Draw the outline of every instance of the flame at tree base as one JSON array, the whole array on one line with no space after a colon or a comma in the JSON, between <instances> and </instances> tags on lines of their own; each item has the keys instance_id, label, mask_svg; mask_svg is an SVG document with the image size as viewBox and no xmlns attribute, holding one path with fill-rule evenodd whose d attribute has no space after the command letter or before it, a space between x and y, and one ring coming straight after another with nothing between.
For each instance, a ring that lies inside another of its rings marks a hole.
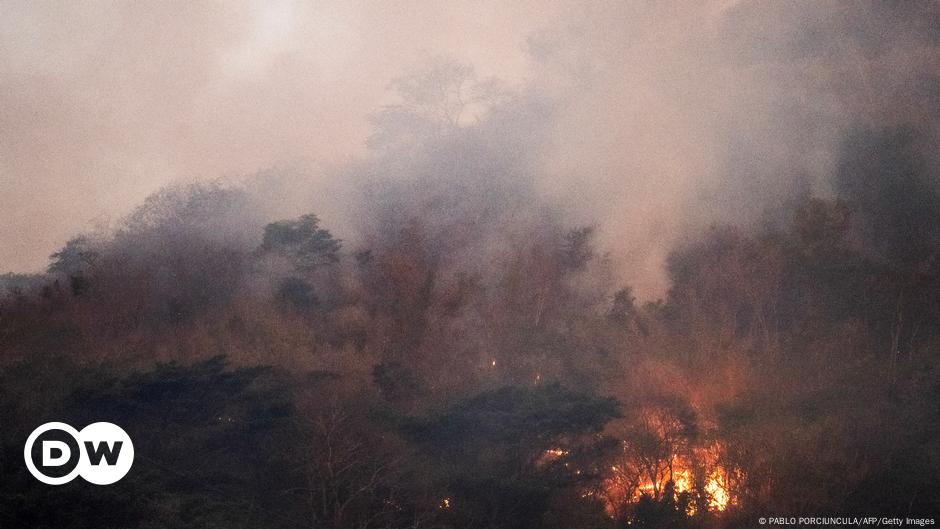
<instances>
[{"instance_id":1,"label":"flame at tree base","mask_svg":"<svg viewBox=\"0 0 940 529\"><path fill-rule=\"evenodd\" d=\"M590 495L603 499L608 516L616 518L623 516L645 497L658 502L666 501L673 502L689 516L697 515L702 509L712 512L723 512L735 503L730 484L730 476L735 475L717 462L721 447L717 443L710 447L690 450L688 457L672 456L662 461L636 460L626 456L623 464L610 467L600 489Z\"/></svg>"}]
</instances>

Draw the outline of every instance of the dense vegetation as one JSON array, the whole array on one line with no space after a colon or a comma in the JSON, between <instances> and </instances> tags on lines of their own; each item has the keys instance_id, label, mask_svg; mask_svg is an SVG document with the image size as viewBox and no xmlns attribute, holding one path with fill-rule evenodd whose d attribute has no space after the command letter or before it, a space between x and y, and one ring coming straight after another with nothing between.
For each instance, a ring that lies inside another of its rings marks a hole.
<instances>
[{"instance_id":1,"label":"dense vegetation","mask_svg":"<svg viewBox=\"0 0 940 529\"><path fill-rule=\"evenodd\" d=\"M596 246L592 227L566 227L555 210L537 201L510 142L492 137L505 117L496 111L489 121L441 135L441 141L392 144L362 171L376 174L387 168L414 176L373 189L355 245L338 240L314 213L268 223L255 210L254 190L215 183L169 188L151 197L113 233L75 238L54 254L45 276L5 277L0 317L0 527L247 527L388 528L395 527L752 527L758 515L913 515L940 512L940 259L940 171L923 155L917 130L860 130L846 141L831 197L799 197L784 206L785 213L761 226L712 226L671 251L668 296L657 302L638 305L629 288L615 283L611 259ZM109 488L74 482L55 489L32 480L22 462L22 444L32 428L51 419L76 425L104 419L122 425L135 442L137 458L129 477ZM442 180L434 175L444 165L455 173Z\"/></svg>"}]
</instances>

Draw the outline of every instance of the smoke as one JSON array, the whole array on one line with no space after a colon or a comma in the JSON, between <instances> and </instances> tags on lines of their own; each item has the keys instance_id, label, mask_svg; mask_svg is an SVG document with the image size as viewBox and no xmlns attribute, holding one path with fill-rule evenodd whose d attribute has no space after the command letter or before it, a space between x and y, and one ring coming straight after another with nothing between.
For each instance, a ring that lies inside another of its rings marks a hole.
<instances>
[{"instance_id":1,"label":"smoke","mask_svg":"<svg viewBox=\"0 0 940 529\"><path fill-rule=\"evenodd\" d=\"M740 2L699 5L659 3L604 6L569 20L564 29L531 37L530 48L542 67L536 84L558 86L557 78L568 81L560 97L562 110L553 128L555 146L545 160L543 185L579 219L598 219L604 241L623 263L623 275L645 298L663 292L663 258L677 240L719 221L758 227L793 198L807 193L829 195L846 136L858 126L887 127L929 121L934 146L936 137L936 104L938 55L935 6L864 4L838 6L803 3L772 4Z\"/></svg>"},{"instance_id":2,"label":"smoke","mask_svg":"<svg viewBox=\"0 0 940 529\"><path fill-rule=\"evenodd\" d=\"M305 3L284 1L225 6L213 4L43 5L9 3L0 8L0 214L6 228L0 248L0 270L36 271L67 238L97 222L120 216L167 182L263 172L246 181L267 219L294 217L312 209L350 245L367 243L362 224L396 226L417 215L442 232L457 233L455 223L474 219L481 233L498 233L514 224L594 225L622 283L632 284L640 298L657 298L667 288L663 263L675 243L718 221L757 227L774 215L786 215L786 202L799 195L845 193L834 181L852 131L915 124L923 133L922 149L937 147L940 8L932 4L894 3L843 4L730 2L686 3L560 3L487 1L452 4ZM414 80L442 55L473 68L466 77L467 112L446 132L425 126L436 117L421 113ZM493 240L480 234L477 241L454 239L451 245L485 255Z\"/></svg>"}]
</instances>

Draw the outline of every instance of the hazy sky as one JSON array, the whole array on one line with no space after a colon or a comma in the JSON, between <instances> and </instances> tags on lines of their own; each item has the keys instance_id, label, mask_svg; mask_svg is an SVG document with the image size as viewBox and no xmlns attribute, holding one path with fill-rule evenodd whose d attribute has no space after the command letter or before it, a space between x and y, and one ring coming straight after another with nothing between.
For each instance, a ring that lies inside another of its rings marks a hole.
<instances>
[{"instance_id":1,"label":"hazy sky","mask_svg":"<svg viewBox=\"0 0 940 529\"><path fill-rule=\"evenodd\" d=\"M661 285L663 255L684 230L710 221L749 218L800 188L824 194L841 138L848 128L936 119L939 26L937 3L693 2L580 2L532 0L393 1L123 2L0 2L0 224L0 271L39 271L69 236L116 219L167 182L247 174L273 166L312 162L336 165L365 151L369 113L389 102L388 83L430 56L447 55L473 64L479 72L547 94L560 104L551 126L553 149L545 156L542 186L547 196L567 205L572 222L598 223L603 244L631 271L627 278L652 293Z\"/></svg>"},{"instance_id":2,"label":"hazy sky","mask_svg":"<svg viewBox=\"0 0 940 529\"><path fill-rule=\"evenodd\" d=\"M248 173L274 165L305 160L334 162L361 150L368 133L366 115L383 103L389 81L427 56L445 54L474 63L481 72L511 79L525 75L525 36L553 17L551 8L508 2L301 2L266 0L255 2L0 2L0 224L0 270L34 271L45 266L47 256L73 234L100 220L113 220L167 181Z\"/></svg>"}]
</instances>

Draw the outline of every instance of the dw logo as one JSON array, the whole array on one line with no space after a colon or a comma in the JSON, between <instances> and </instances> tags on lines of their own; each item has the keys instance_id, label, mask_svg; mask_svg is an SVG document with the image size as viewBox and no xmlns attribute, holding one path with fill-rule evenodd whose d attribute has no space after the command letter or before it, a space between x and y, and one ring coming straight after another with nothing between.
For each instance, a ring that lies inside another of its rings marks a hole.
<instances>
[{"instance_id":1,"label":"dw logo","mask_svg":"<svg viewBox=\"0 0 940 529\"><path fill-rule=\"evenodd\" d=\"M134 455L133 445L127 433L117 425L106 422L95 422L78 431L67 424L59 422L49 422L35 429L28 438L24 450L24 459L29 472L40 481L52 485L61 485L69 482L79 475L88 482L99 485L108 485L116 482L125 476L132 466Z\"/></svg>"}]
</instances>

